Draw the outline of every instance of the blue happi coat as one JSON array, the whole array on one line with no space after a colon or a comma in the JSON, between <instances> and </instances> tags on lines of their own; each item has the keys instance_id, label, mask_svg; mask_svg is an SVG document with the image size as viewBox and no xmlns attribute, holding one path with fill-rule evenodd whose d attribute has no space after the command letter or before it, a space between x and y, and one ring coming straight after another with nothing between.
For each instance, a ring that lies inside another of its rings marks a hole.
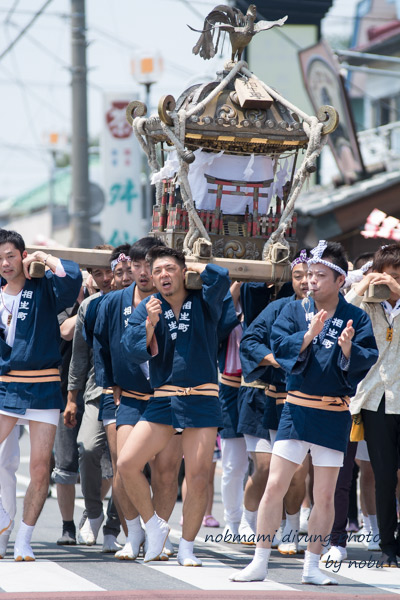
<instances>
[{"instance_id":1,"label":"blue happi coat","mask_svg":"<svg viewBox=\"0 0 400 600\"><path fill-rule=\"evenodd\" d=\"M129 318L127 327L122 338L126 359L139 364L149 360L150 382L154 389L169 384L185 387L192 387L208 383L218 384L217 363L218 340L217 328L222 312L223 300L228 291L230 283L228 270L209 263L201 274L203 285L201 290L190 290L182 306L179 320L176 319L170 305L159 292L154 296L162 301L162 313L154 331L158 346L158 354L152 357L148 350L146 340L146 322L147 314L146 305L150 298L143 300Z\"/></svg>"},{"instance_id":2,"label":"blue happi coat","mask_svg":"<svg viewBox=\"0 0 400 600\"><path fill-rule=\"evenodd\" d=\"M128 288L109 293L100 304L94 328L93 343L93 351L96 379L96 383L103 388L110 388L116 385L122 388L122 390L139 392L143 394L152 394L152 389L148 380L140 366L131 360L127 359L121 351L121 339L128 324L129 317L133 314L134 309L132 305L136 283L132 283ZM125 397L122 392L121 405L130 407L138 419L146 407L148 401Z\"/></svg>"},{"instance_id":3,"label":"blue happi coat","mask_svg":"<svg viewBox=\"0 0 400 600\"><path fill-rule=\"evenodd\" d=\"M370 320L366 312L348 303L340 293L337 307L328 329L322 340L317 336L300 357L300 351L306 331L313 316L318 312L312 299L310 299L308 308L304 308L300 300L288 304L282 311L272 327L271 335L272 349L276 359L287 374L287 390L301 392L308 395L341 397L354 395L357 385L366 375L379 356ZM349 411L338 412L301 406L286 402L282 414L276 439L298 439L346 452L351 422ZM350 360L347 366L337 339L351 318L355 332L352 342Z\"/></svg>"},{"instance_id":4,"label":"blue happi coat","mask_svg":"<svg viewBox=\"0 0 400 600\"><path fill-rule=\"evenodd\" d=\"M271 366L258 366L264 357L272 353L271 342L270 338L272 326L280 313L286 305L296 299L295 295L288 297L284 297L269 304L250 325L244 334L241 342L240 351L243 378L248 383L261 378L276 387L277 392L283 392L286 388L286 376L285 371L281 368L275 368ZM283 404L276 404L275 398L267 393L266 396L263 425L268 429L277 430L280 417L283 408Z\"/></svg>"},{"instance_id":5,"label":"blue happi coat","mask_svg":"<svg viewBox=\"0 0 400 600\"><path fill-rule=\"evenodd\" d=\"M243 435L237 432L238 420L239 415L238 396L239 388L231 385L227 385L220 381L219 386L219 397L222 414L222 428L219 433L221 438L226 439L230 438L243 437ZM224 372L226 360L227 350L229 335L235 327L240 326L240 324L230 291L224 299L222 314L218 326L218 337L219 341L218 362L219 370L221 374ZM241 380L239 375L238 380Z\"/></svg>"},{"instance_id":6,"label":"blue happi coat","mask_svg":"<svg viewBox=\"0 0 400 600\"><path fill-rule=\"evenodd\" d=\"M14 343L11 348L0 336L0 374L5 375L10 371L33 371L58 368L61 363L60 344L60 330L57 315L74 304L79 293L82 282L82 276L78 265L72 261L61 260L66 275L62 277L56 276L51 270L47 270L43 278L26 279L22 292L18 311ZM37 383L17 382L0 382L0 409L14 412L18 414L25 414L26 409L64 409L59 381Z\"/></svg>"},{"instance_id":7,"label":"blue happi coat","mask_svg":"<svg viewBox=\"0 0 400 600\"><path fill-rule=\"evenodd\" d=\"M238 431L242 433L266 439L269 439L269 431L263 424L263 420L266 398L264 389L241 386L239 390L238 398L239 406L239 416ZM270 290L265 283L250 282L242 285L240 292L240 299L244 316L243 323L244 335L253 321L268 304L270 297ZM269 383L265 373L258 378L266 384Z\"/></svg>"}]
</instances>

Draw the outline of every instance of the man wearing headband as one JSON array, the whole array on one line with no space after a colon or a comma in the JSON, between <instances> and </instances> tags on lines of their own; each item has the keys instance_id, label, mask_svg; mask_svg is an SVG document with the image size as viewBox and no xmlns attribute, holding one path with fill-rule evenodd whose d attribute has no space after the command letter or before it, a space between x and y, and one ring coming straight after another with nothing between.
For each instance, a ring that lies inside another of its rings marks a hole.
<instances>
[{"instance_id":1,"label":"man wearing headband","mask_svg":"<svg viewBox=\"0 0 400 600\"><path fill-rule=\"evenodd\" d=\"M376 509L382 553L381 561L383 566L400 567L400 536L395 537L397 528L396 497L397 475L400 446L400 383L398 373L400 353L400 244L396 243L381 247L374 255L372 271L345 296L348 301L362 308L370 316L379 351L378 361L357 388L357 393L351 404L351 413L357 414L361 413L364 426L364 434L375 478L376 502ZM382 303L369 303L363 301L363 295L370 284L386 284L390 290L390 298Z\"/></svg>"},{"instance_id":2,"label":"man wearing headband","mask_svg":"<svg viewBox=\"0 0 400 600\"><path fill-rule=\"evenodd\" d=\"M130 244L124 244L114 249L110 258L110 264L112 272L113 272L114 288L118 290L128 287L133 283L134 279L131 267L131 259L129 255L130 248Z\"/></svg>"},{"instance_id":3,"label":"man wearing headband","mask_svg":"<svg viewBox=\"0 0 400 600\"><path fill-rule=\"evenodd\" d=\"M248 328L243 336L240 349L240 355L244 380L248 383L261 380L267 382L265 390L265 404L263 426L270 432L270 455L276 436L279 422L286 396L286 374L273 357L270 337L273 324L285 306L290 302L304 298L307 294L308 289L307 272L307 262L310 257L309 251L303 249L296 256L291 264L292 274L292 284L294 292L292 296L282 298L273 302L266 307ZM300 507L305 494L305 480L307 473L306 467L301 465L294 476L284 502L286 511L286 524L282 532L282 540L277 547L281 554L296 554L298 547L298 538L297 534L300 524ZM245 497L244 513L248 512L248 520L254 524L253 529L248 531L255 544L255 534L257 515L257 510L252 514L247 510Z\"/></svg>"},{"instance_id":4,"label":"man wearing headband","mask_svg":"<svg viewBox=\"0 0 400 600\"><path fill-rule=\"evenodd\" d=\"M257 526L258 542L253 560L242 572L233 577L237 581L262 580L266 577L272 538L281 520L282 502L295 472L309 450L314 467L314 504L308 524L308 543L304 564L302 582L307 584L326 585L338 583L317 569L323 545L328 543L334 517L334 494L338 475L348 443L351 421L349 410L349 396L354 395L357 384L363 379L379 356L369 317L361 310L347 303L339 292L347 275L347 262L340 244L321 241L312 252L312 258L308 262L308 280L312 298L289 303L282 311L272 328L271 337L274 357L287 374L287 395L273 448L269 478L265 492L260 504Z\"/></svg>"}]
</instances>

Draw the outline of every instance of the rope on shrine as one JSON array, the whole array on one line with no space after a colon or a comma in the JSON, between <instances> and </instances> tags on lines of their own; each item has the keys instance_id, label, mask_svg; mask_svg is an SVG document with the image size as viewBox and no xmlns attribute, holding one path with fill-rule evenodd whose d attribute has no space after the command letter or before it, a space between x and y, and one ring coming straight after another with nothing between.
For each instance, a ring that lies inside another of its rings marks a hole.
<instances>
[{"instance_id":1,"label":"rope on shrine","mask_svg":"<svg viewBox=\"0 0 400 600\"><path fill-rule=\"evenodd\" d=\"M152 173L158 172L161 167L157 160L156 151L156 145L154 141L150 136L146 134L145 126L147 119L143 117L135 117L132 122L132 129L143 150L147 156L150 168ZM160 204L162 192L162 183L161 181L156 184L156 203Z\"/></svg>"}]
</instances>

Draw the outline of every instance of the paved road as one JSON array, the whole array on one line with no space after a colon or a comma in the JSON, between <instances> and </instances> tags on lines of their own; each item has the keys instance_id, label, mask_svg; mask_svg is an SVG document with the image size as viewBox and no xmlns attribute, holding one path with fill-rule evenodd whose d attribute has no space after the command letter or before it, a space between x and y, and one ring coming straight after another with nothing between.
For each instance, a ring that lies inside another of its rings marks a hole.
<instances>
[{"instance_id":1,"label":"paved road","mask_svg":"<svg viewBox=\"0 0 400 600\"><path fill-rule=\"evenodd\" d=\"M178 566L175 559L162 563L143 564L142 557L134 562L117 561L113 556L101 553L102 533L96 546L59 547L55 543L61 532L61 522L56 498L51 497L47 501L34 533L32 545L37 559L35 563L15 563L12 559L12 543L5 559L0 562L0 592L8 592L7 597L12 599L55 598L67 598L76 600L88 597L103 598L191 598L247 598L322 598L328 596L337 600L353 597L386 599L400 593L400 571L396 569L377 569L367 564L371 554L360 543L350 542L348 560L330 571L339 571L334 575L341 585L328 588L317 588L301 585L302 557L284 558L277 551L273 551L270 563L269 580L264 582L236 583L228 581L228 576L236 569L243 568L250 560L254 550L243 545L205 541L205 535L219 535L223 529L202 528L196 541L196 553L203 561L203 568L185 568ZM17 522L20 518L24 491L28 481L28 436L24 435L21 441L22 461L18 476L18 487L19 493ZM170 538L176 549L179 540L181 503L177 503L170 522L171 528ZM217 472L214 514L222 523L222 508L219 488L220 478ZM79 497L76 502L76 524L82 514L83 502ZM372 561L379 559L379 553L372 553ZM13 531L11 543L16 535ZM77 495L81 491L77 485Z\"/></svg>"}]
</instances>

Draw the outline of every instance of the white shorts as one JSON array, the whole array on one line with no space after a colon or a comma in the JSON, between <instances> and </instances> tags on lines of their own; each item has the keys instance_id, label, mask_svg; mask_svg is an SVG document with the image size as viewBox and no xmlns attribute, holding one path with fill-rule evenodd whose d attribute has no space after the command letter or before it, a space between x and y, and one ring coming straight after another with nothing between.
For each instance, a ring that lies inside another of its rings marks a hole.
<instances>
[{"instance_id":1,"label":"white shorts","mask_svg":"<svg viewBox=\"0 0 400 600\"><path fill-rule=\"evenodd\" d=\"M251 452L272 453L272 446L270 441L264 438L260 438L252 435L244 434L247 452Z\"/></svg>"},{"instance_id":2,"label":"white shorts","mask_svg":"<svg viewBox=\"0 0 400 600\"><path fill-rule=\"evenodd\" d=\"M116 422L116 418L114 419L110 418L112 419L103 419L103 426L105 427L109 425L117 423Z\"/></svg>"},{"instance_id":3,"label":"white shorts","mask_svg":"<svg viewBox=\"0 0 400 600\"><path fill-rule=\"evenodd\" d=\"M312 458L312 462L314 466L327 467L339 467L343 466L344 453L340 451L335 450L300 440L290 439L288 440L281 440L275 441L272 453L297 464L302 464L309 450Z\"/></svg>"},{"instance_id":4,"label":"white shorts","mask_svg":"<svg viewBox=\"0 0 400 600\"><path fill-rule=\"evenodd\" d=\"M366 461L370 462L370 459L368 451L367 444L365 440L361 440L363 441L359 441L355 458L359 460Z\"/></svg>"},{"instance_id":5,"label":"white shorts","mask_svg":"<svg viewBox=\"0 0 400 600\"><path fill-rule=\"evenodd\" d=\"M4 415L14 417L18 417L17 425L28 425L30 421L34 421L51 424L57 426L59 422L60 409L27 409L24 415L19 415L16 413L10 411L0 410L0 415Z\"/></svg>"},{"instance_id":6,"label":"white shorts","mask_svg":"<svg viewBox=\"0 0 400 600\"><path fill-rule=\"evenodd\" d=\"M277 434L277 430L275 430L269 429L270 438L272 446L274 445L276 438Z\"/></svg>"}]
</instances>

